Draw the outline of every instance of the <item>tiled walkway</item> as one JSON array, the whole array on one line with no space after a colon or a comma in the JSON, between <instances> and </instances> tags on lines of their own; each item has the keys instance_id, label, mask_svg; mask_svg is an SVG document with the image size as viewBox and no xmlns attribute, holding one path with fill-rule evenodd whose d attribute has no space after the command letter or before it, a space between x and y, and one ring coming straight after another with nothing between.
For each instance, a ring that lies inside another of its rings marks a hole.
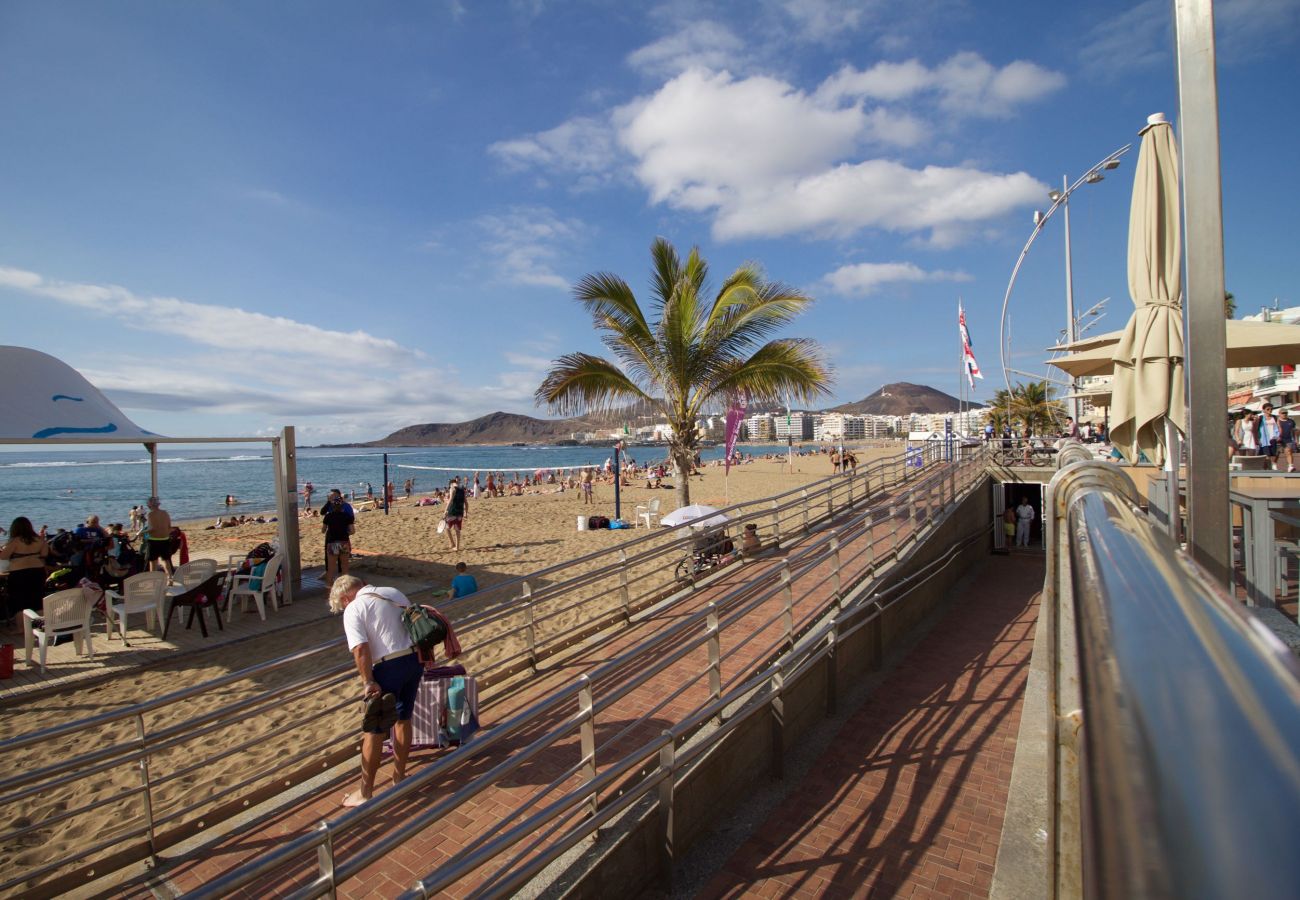
<instances>
[{"instance_id":1,"label":"tiled walkway","mask_svg":"<svg viewBox=\"0 0 1300 900\"><path fill-rule=\"evenodd\" d=\"M701 897L988 897L1000 838L1043 575L1041 554L989 559L968 581L971 586L850 719L806 776L705 887Z\"/></svg>"},{"instance_id":2,"label":"tiled walkway","mask_svg":"<svg viewBox=\"0 0 1300 900\"><path fill-rule=\"evenodd\" d=\"M551 799L578 783L571 769L581 755L576 734L572 731L543 754L462 806L453 814L339 888L340 897L391 896L472 844L499 833L515 817L511 812L521 801ZM703 646L675 666L623 695L596 717L596 758L598 770L655 736L671 721L680 720L708 698L707 680L697 680L708 668ZM613 640L582 650L571 660L547 666L521 689L495 698L489 692L483 717L490 734L491 723L504 721L512 713L573 682L574 678L624 651L743 582L756 589L772 585L779 558L767 558L728 573L721 583L620 633ZM321 820L339 816L340 783L216 841L197 853L170 860L160 873L175 891L191 890L289 837L309 831ZM490 766L510 757L543 731L572 719L574 708L568 704L483 753L465 755L463 764L386 814L383 822L361 827L335 838L336 856L344 861L398 822L421 811ZM735 646L739 652L723 665L724 684L748 671L784 633L780 616L772 614L782 601L776 596L723 631L723 648ZM243 896L269 896L300 887L317 872L314 853L243 890ZM820 584L798 598L794 614L796 624L816 607L829 601L831 557L819 560ZM613 695L635 675L638 665L622 666L591 683L596 699ZM910 532L913 523L901 516L876 523L869 531L888 546ZM460 897L489 873L482 871L446 892ZM435 752L416 755L414 772L445 755ZM729 636L757 632L761 638L740 648ZM844 564L846 573L866 566L869 555ZM126 890L132 896L148 895L139 882ZM888 510L888 497L874 498ZM657 650L656 657L673 649Z\"/></svg>"}]
</instances>

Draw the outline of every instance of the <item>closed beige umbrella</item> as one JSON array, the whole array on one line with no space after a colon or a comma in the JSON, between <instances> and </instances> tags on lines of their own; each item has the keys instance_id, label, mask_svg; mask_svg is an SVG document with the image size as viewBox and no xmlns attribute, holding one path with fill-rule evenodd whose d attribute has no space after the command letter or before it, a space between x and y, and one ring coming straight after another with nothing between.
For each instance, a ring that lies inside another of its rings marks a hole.
<instances>
[{"instance_id":1,"label":"closed beige umbrella","mask_svg":"<svg viewBox=\"0 0 1300 900\"><path fill-rule=\"evenodd\" d=\"M1181 261L1178 159L1173 129L1161 114L1155 114L1143 130L1131 204L1128 249L1128 287L1136 308L1113 351L1114 373L1112 382L1111 441L1131 464L1137 461L1140 452L1158 463L1164 459L1165 443L1164 423L1167 418L1180 433L1186 430L1186 407L1183 370L1184 350L1181 298Z\"/></svg>"}]
</instances>

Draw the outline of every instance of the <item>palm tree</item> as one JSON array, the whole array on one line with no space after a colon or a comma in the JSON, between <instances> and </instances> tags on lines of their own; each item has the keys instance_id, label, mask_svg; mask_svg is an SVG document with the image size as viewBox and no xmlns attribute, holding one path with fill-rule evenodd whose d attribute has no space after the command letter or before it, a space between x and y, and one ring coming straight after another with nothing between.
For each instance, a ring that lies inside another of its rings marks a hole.
<instances>
[{"instance_id":1,"label":"palm tree","mask_svg":"<svg viewBox=\"0 0 1300 900\"><path fill-rule=\"evenodd\" d=\"M535 393L536 401L563 415L607 411L624 402L639 401L656 408L673 428L668 450L677 470L676 495L680 505L690 504L688 479L698 442L697 420L708 407L745 395L755 404L777 405L791 396L806 403L828 392L830 372L815 341L797 338L767 338L805 309L813 299L785 285L767 280L755 264L745 264L729 275L711 301L706 299L708 268L696 247L683 262L669 241L659 237L652 243L652 322L625 281L604 271L584 276L574 288L575 297L590 313L598 333L616 361L577 351L558 358Z\"/></svg>"},{"instance_id":2,"label":"palm tree","mask_svg":"<svg viewBox=\"0 0 1300 900\"><path fill-rule=\"evenodd\" d=\"M1011 401L1012 412L1023 424L1026 432L1041 433L1042 428L1055 427L1064 412L1059 401L1053 399L1054 389L1046 380L1018 384L1013 390Z\"/></svg>"}]
</instances>

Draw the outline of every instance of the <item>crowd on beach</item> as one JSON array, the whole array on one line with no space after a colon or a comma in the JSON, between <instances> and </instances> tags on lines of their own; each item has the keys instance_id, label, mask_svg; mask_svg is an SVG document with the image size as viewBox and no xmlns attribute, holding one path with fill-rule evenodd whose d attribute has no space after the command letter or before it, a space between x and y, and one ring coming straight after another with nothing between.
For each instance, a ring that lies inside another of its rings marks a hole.
<instances>
[{"instance_id":1,"label":"crowd on beach","mask_svg":"<svg viewBox=\"0 0 1300 900\"><path fill-rule=\"evenodd\" d=\"M170 517L157 497L151 497L144 506L133 506L128 517L130 528L124 523L111 523L105 527L97 515L91 515L72 531L59 527L52 535L47 524L36 530L27 516L14 518L7 532L7 539L0 548L0 565L5 568L2 614L6 627L13 627L17 616L25 609L40 610L45 594L52 590L76 586L83 579L89 579L102 587L119 586L124 579L146 568L174 572L172 558L179 552L183 563L188 555L185 534L173 525Z\"/></svg>"}]
</instances>

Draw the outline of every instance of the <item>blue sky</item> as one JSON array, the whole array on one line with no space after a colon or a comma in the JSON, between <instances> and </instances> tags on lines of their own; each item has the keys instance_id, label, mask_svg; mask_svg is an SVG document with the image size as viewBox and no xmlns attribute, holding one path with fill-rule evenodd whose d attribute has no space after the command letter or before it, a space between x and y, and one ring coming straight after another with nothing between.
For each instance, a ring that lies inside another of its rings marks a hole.
<instances>
[{"instance_id":1,"label":"blue sky","mask_svg":"<svg viewBox=\"0 0 1300 900\"><path fill-rule=\"evenodd\" d=\"M168 435L257 434L295 423L303 443L372 439L409 423L462 420L496 409L538 414L530 399L548 361L567 351L601 349L568 286L588 271L615 271L644 293L652 238L662 234L684 250L697 243L719 275L750 259L819 301L790 332L822 341L837 376L832 403L855 400L896 379L957 391L956 301L963 297L987 395L1001 383L996 328L1008 275L1048 190L1131 140L1154 110L1178 119L1170 2L1084 4L769 0L632 4L610 0L487 2L5 2L0 9L0 325L3 341L51 352L84 373L144 427ZM1298 304L1295 229L1299 0L1222 0L1217 6L1227 282L1244 314L1271 303ZM1124 256L1134 154L1102 183L1081 189L1071 202L1076 306L1112 297L1101 331L1121 328L1129 311ZM1058 215L1033 247L1010 304L1013 365L1035 372L1064 323L1063 233Z\"/></svg>"}]
</instances>

